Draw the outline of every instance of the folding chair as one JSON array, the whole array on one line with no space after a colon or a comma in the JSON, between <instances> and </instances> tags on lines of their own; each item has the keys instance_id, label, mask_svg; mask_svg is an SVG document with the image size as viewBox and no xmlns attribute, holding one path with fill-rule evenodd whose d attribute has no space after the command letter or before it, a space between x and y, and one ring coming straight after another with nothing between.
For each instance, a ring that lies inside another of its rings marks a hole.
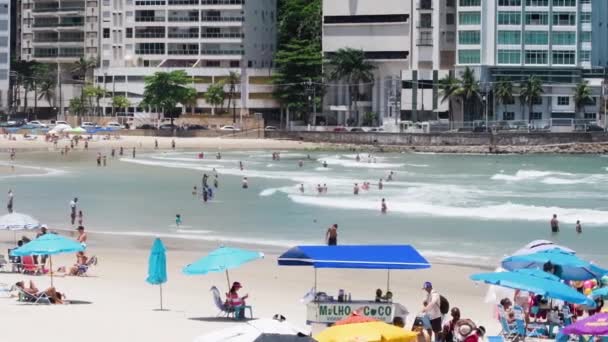
<instances>
[{"instance_id":1,"label":"folding chair","mask_svg":"<svg viewBox=\"0 0 608 342\"><path fill-rule=\"evenodd\" d=\"M517 305L513 307L513 311L515 314L515 326L517 331L517 335L524 339L529 338L539 338L548 337L547 327L531 323L526 325L524 311L522 307Z\"/></svg>"},{"instance_id":2,"label":"folding chair","mask_svg":"<svg viewBox=\"0 0 608 342\"><path fill-rule=\"evenodd\" d=\"M231 317L235 319L241 316L241 312L246 312L245 310L249 310L251 319L253 317L252 310L252 306L230 306L223 302L219 290L214 285L210 290L213 296L214 302L219 311L216 317Z\"/></svg>"},{"instance_id":3,"label":"folding chair","mask_svg":"<svg viewBox=\"0 0 608 342\"><path fill-rule=\"evenodd\" d=\"M36 294L36 295L25 292L22 288L16 287L17 290L19 295L18 297L18 301L27 303L36 304L51 304L51 302L48 296L43 292Z\"/></svg>"}]
</instances>

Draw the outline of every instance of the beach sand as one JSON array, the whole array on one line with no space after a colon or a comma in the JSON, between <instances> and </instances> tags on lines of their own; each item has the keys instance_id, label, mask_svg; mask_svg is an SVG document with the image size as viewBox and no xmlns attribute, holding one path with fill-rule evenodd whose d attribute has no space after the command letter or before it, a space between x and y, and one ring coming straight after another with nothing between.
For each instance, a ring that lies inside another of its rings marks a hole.
<instances>
[{"instance_id":1,"label":"beach sand","mask_svg":"<svg viewBox=\"0 0 608 342\"><path fill-rule=\"evenodd\" d=\"M19 303L13 298L0 298L0 311L2 315L0 341L192 341L196 336L233 325L233 321L214 318L217 313L209 288L215 284L223 294L227 287L225 273L202 276L186 276L181 273L182 267L198 259L222 243L163 238L168 250L168 282L163 287L164 306L168 311L159 312L159 287L146 284L148 254L153 238L140 236L110 235L89 233L88 256L95 255L99 258L99 264L91 269L88 277L55 277L55 287L76 303L64 305L30 305ZM283 314L291 323L305 326L306 308L298 300L313 287L314 271L307 267L278 267L275 260L282 249L268 246L241 246L263 251L267 254L263 260L252 262L230 272L230 281L240 281L244 286L240 293L249 295L255 318L269 318L278 313ZM449 299L451 305L459 307L464 318L471 318L488 329L489 336L498 333L498 326L492 318L491 306L483 302L486 286L477 286L468 279L469 274L481 271L475 267L434 264L431 269L418 271L395 271L391 273L391 290L394 294L395 301L405 305L410 312L408 327L419 310L424 296L421 286L424 281L431 281L439 292ZM352 299L372 299L376 288L386 289L387 272L377 271L324 269L318 271L318 289L335 295L340 288L352 293ZM0 283L12 284L20 280L33 280L40 289L50 285L49 276L27 276L19 274L0 273ZM13 245L13 232L0 232L0 250L4 252ZM75 255L60 255L53 258L53 267L74 264Z\"/></svg>"}]
</instances>

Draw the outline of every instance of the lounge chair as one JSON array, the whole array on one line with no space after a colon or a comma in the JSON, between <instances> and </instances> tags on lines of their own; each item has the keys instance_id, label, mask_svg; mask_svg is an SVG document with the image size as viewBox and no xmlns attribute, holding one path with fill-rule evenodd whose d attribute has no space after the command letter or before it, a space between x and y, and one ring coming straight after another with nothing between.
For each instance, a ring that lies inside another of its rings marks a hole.
<instances>
[{"instance_id":1,"label":"lounge chair","mask_svg":"<svg viewBox=\"0 0 608 342\"><path fill-rule=\"evenodd\" d=\"M37 264L34 262L34 258L31 256L24 256L22 257L21 258L21 264L22 272L28 274L32 274L37 275L41 273L41 267Z\"/></svg>"},{"instance_id":2,"label":"lounge chair","mask_svg":"<svg viewBox=\"0 0 608 342\"><path fill-rule=\"evenodd\" d=\"M97 265L98 261L97 257L96 256L92 256L87 262L86 264L82 265L79 266L77 272L76 276L88 276L87 272L89 268L95 265Z\"/></svg>"},{"instance_id":3,"label":"lounge chair","mask_svg":"<svg viewBox=\"0 0 608 342\"><path fill-rule=\"evenodd\" d=\"M517 328L513 325L509 324L503 306L499 304L497 307L499 321L501 325L502 330L501 330L500 334L505 340L510 341L516 339L518 335Z\"/></svg>"},{"instance_id":4,"label":"lounge chair","mask_svg":"<svg viewBox=\"0 0 608 342\"><path fill-rule=\"evenodd\" d=\"M235 319L240 318L240 313L244 310L249 309L250 317L253 318L252 310L252 306L241 306L235 307L227 305L226 303L222 301L220 293L217 287L213 286L210 290L212 292L214 303L219 311L216 317L231 317Z\"/></svg>"},{"instance_id":5,"label":"lounge chair","mask_svg":"<svg viewBox=\"0 0 608 342\"><path fill-rule=\"evenodd\" d=\"M48 296L43 292L36 294L36 295L25 292L22 288L16 287L15 288L18 292L18 301L27 303L36 304L51 304L51 302Z\"/></svg>"}]
</instances>

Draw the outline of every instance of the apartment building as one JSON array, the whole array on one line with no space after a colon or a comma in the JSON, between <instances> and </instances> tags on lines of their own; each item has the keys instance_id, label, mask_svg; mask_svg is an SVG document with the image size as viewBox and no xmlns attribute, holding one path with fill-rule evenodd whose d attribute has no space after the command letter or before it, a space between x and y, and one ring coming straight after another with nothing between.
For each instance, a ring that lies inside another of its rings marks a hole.
<instances>
[{"instance_id":1,"label":"apartment building","mask_svg":"<svg viewBox=\"0 0 608 342\"><path fill-rule=\"evenodd\" d=\"M10 67L11 45L10 36L11 38L11 4L10 0L0 0L0 112L8 112L10 97L10 84L9 80L10 78L9 73Z\"/></svg>"},{"instance_id":2,"label":"apartment building","mask_svg":"<svg viewBox=\"0 0 608 342\"><path fill-rule=\"evenodd\" d=\"M17 17L20 21L18 33L18 57L24 60L34 60L49 64L51 69L57 73L57 99L53 99L50 104L40 99L39 105L49 110L53 106L60 113L64 113L67 108L71 98L79 95L83 80L74 76L74 63L81 58L98 58L99 5L97 0L22 0L18 2ZM30 103L34 102L34 95L30 94L28 99Z\"/></svg>"},{"instance_id":3,"label":"apartment building","mask_svg":"<svg viewBox=\"0 0 608 342\"><path fill-rule=\"evenodd\" d=\"M276 0L102 0L101 6L99 67L95 72L95 81L107 90L110 95L102 101L105 113L111 114L111 95L125 95L133 105L128 111L133 112L147 111L139 106L144 90L144 77L158 71L185 70L192 78L192 84L198 91L199 97L196 103L182 110L189 113L211 113L213 108L202 99L206 90L212 84L225 80L231 70L241 75L241 81L237 88L236 111L245 114L278 110L278 104L272 97L271 77L273 56L276 50Z\"/></svg>"},{"instance_id":4,"label":"apartment building","mask_svg":"<svg viewBox=\"0 0 608 342\"><path fill-rule=\"evenodd\" d=\"M361 100L357 105L360 118L363 113L370 112L378 114L379 122L388 129L395 129L401 120L436 119L441 112L447 112L446 104L441 103L435 81L448 73L454 67L455 45L455 20L456 8L454 0L443 1L435 0L327 0L323 2L323 51L326 57L342 48L362 49L366 56L376 67L373 83L361 87ZM351 95L347 85L333 85L328 88L324 111L332 113L336 124L346 124L357 125L361 123L353 112L354 106L350 106Z\"/></svg>"},{"instance_id":5,"label":"apartment building","mask_svg":"<svg viewBox=\"0 0 608 342\"><path fill-rule=\"evenodd\" d=\"M490 116L498 120L595 119L599 111L603 72L595 67L606 67L608 52L606 41L608 34L608 6L606 0L459 0L458 9L457 73L470 66L480 80L483 92L489 92L494 84L501 79L511 80L516 86L533 75L539 76L544 82L544 94L533 106L531 111L523 107L517 96L511 103L499 104L491 98L487 100ZM577 111L573 95L576 84L584 80L588 81L593 91L593 99ZM478 119L479 110L470 108L457 115L459 120L468 121Z\"/></svg>"}]
</instances>

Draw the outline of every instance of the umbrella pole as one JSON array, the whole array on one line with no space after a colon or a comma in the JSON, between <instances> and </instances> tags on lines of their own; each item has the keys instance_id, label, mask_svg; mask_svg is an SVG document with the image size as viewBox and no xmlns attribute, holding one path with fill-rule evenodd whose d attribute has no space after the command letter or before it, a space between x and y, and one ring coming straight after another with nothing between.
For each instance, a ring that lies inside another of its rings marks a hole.
<instances>
[{"instance_id":1,"label":"umbrella pole","mask_svg":"<svg viewBox=\"0 0 608 342\"><path fill-rule=\"evenodd\" d=\"M226 276L228 287L229 292L231 287L230 285L229 274L227 269L226 272Z\"/></svg>"},{"instance_id":2,"label":"umbrella pole","mask_svg":"<svg viewBox=\"0 0 608 342\"><path fill-rule=\"evenodd\" d=\"M160 294L160 309L162 312L163 308L162 292L162 284L159 284Z\"/></svg>"},{"instance_id":3,"label":"umbrella pole","mask_svg":"<svg viewBox=\"0 0 608 342\"><path fill-rule=\"evenodd\" d=\"M52 261L52 257L53 256L49 255L50 271L49 269L51 280L51 287L55 286L53 284L53 272ZM43 271L44 269L44 264L43 266Z\"/></svg>"},{"instance_id":4,"label":"umbrella pole","mask_svg":"<svg viewBox=\"0 0 608 342\"><path fill-rule=\"evenodd\" d=\"M390 269L387 269L387 292L391 291L390 290Z\"/></svg>"},{"instance_id":5,"label":"umbrella pole","mask_svg":"<svg viewBox=\"0 0 608 342\"><path fill-rule=\"evenodd\" d=\"M314 267L314 293L316 297L317 289L317 269L318 268Z\"/></svg>"}]
</instances>

